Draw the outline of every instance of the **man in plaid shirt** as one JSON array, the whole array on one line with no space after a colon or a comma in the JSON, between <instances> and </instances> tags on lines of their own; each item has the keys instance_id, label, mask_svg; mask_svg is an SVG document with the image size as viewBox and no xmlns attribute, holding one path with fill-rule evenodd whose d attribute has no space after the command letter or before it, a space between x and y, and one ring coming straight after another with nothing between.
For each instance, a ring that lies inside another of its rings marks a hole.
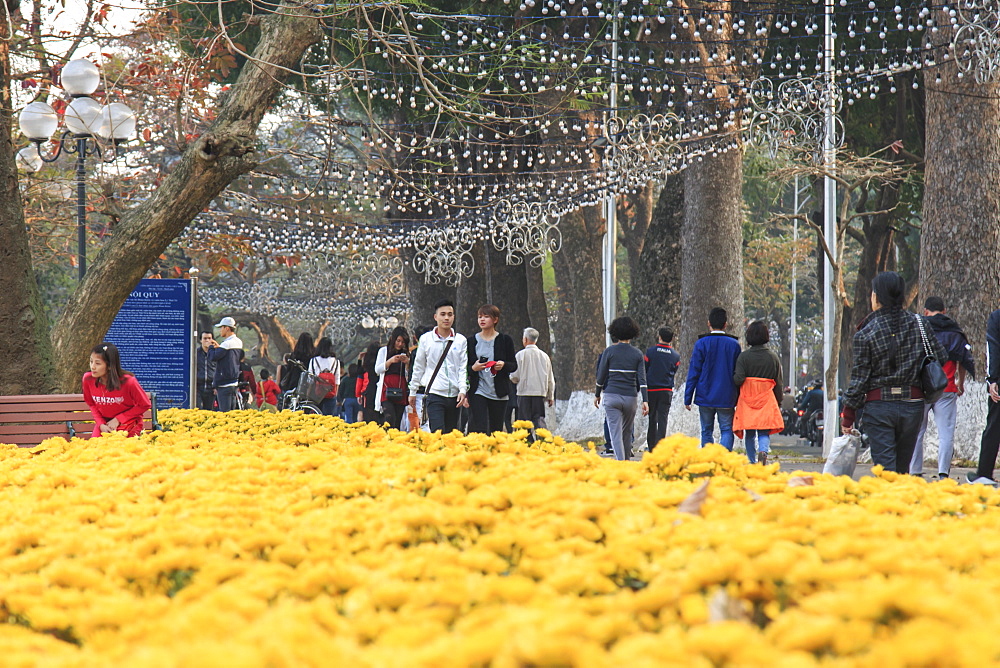
<instances>
[{"instance_id":1,"label":"man in plaid shirt","mask_svg":"<svg viewBox=\"0 0 1000 668\"><path fill-rule=\"evenodd\" d=\"M850 384L844 395L842 428L845 433L853 428L857 411L864 407L863 426L869 440L873 462L893 471L907 473L922 420L924 403L920 376L926 355L918 321L919 316L903 309L905 282L896 272L883 272L873 280L872 305L873 312L861 322L853 340L854 359ZM923 322L928 341L938 361L943 362L948 359L947 351L934 335L929 324Z\"/></svg>"}]
</instances>

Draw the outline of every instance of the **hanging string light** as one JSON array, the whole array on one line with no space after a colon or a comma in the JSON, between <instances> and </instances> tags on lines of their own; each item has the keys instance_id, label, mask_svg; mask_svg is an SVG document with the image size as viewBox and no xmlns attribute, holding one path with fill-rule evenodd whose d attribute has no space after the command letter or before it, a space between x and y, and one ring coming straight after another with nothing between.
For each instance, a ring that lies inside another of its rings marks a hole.
<instances>
[{"instance_id":1,"label":"hanging string light","mask_svg":"<svg viewBox=\"0 0 1000 668\"><path fill-rule=\"evenodd\" d=\"M513 13L444 15L389 5L377 28L358 30L364 5L323 5L310 9L323 17L333 41L350 47L356 58L344 68L332 62L310 69L303 75L355 99L368 113L348 118L310 112L303 121L319 139L308 145L302 132L286 131L281 140L298 142L290 160L298 176L253 174L200 218L187 236L204 244L223 234L249 240L262 255L348 255L356 250L384 253L400 262L398 251L413 248L413 267L429 281L455 285L472 272L471 244L488 239L513 263L532 262L561 246L558 217L654 182L697 161L738 148L746 140L775 152L787 146L813 148L823 141L821 115L826 93L820 79L822 12L817 3L693 9L670 0L567 0L512 3ZM997 67L999 17L992 2L965 0L952 8L931 2L890 6L871 0L839 0L835 15L837 106L895 91L898 74L932 71L951 57L976 81L993 80ZM942 15L956 30L950 45L932 39ZM612 64L610 18L621 20L619 59ZM616 115L609 112L609 75L615 70L620 93ZM835 145L843 142L843 128L838 125ZM337 153L326 148L334 144L350 147Z\"/></svg>"}]
</instances>

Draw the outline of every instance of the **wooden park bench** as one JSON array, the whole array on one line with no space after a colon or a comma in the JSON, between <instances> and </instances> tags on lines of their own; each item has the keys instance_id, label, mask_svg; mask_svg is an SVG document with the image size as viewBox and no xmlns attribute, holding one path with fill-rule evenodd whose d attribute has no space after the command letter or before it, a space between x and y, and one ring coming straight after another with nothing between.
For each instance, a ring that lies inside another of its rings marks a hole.
<instances>
[{"instance_id":1,"label":"wooden park bench","mask_svg":"<svg viewBox=\"0 0 1000 668\"><path fill-rule=\"evenodd\" d=\"M51 437L73 438L90 438L94 427L94 421L82 394L0 396L0 443L13 444L23 447L32 447ZM160 430L157 415L156 393L148 393L152 407L144 413L144 429L149 430Z\"/></svg>"}]
</instances>

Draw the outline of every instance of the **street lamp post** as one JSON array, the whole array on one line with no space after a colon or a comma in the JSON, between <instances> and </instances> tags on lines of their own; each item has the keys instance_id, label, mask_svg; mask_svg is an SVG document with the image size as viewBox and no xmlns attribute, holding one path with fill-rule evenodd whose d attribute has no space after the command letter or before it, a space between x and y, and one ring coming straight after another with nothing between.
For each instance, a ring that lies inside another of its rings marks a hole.
<instances>
[{"instance_id":1,"label":"street lamp post","mask_svg":"<svg viewBox=\"0 0 1000 668\"><path fill-rule=\"evenodd\" d=\"M60 76L62 89L73 98L63 113L63 121L66 128L58 139L56 151L46 157L40 147L58 131L59 118L54 108L46 102L36 100L23 108L19 116L19 125L22 132L35 146L22 148L18 153L19 164L35 172L45 164L56 161L63 152L76 155L75 179L77 200L78 261L79 281L86 275L86 157L95 156L104 162L114 161L118 156L118 146L129 139L136 129L135 113L126 104L114 103L103 106L90 96L96 91L100 82L100 74L96 65L87 59L76 59L66 64ZM110 150L103 150L95 136L110 141Z\"/></svg>"}]
</instances>

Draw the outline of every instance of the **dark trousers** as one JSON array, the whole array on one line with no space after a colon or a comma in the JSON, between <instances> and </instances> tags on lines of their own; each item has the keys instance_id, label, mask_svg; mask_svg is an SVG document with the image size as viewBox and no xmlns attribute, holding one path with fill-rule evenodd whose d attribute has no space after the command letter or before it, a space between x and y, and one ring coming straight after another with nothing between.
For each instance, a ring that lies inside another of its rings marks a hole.
<instances>
[{"instance_id":1,"label":"dark trousers","mask_svg":"<svg viewBox=\"0 0 1000 668\"><path fill-rule=\"evenodd\" d=\"M469 407L470 411L469 422L469 432L491 434L495 432L504 430L504 415L508 403L508 399L490 399L478 394L472 394L469 398Z\"/></svg>"},{"instance_id":2,"label":"dark trousers","mask_svg":"<svg viewBox=\"0 0 1000 668\"><path fill-rule=\"evenodd\" d=\"M988 411L986 425L982 435L977 477L992 478L998 453L1000 449L1000 402L994 402L987 395Z\"/></svg>"},{"instance_id":3,"label":"dark trousers","mask_svg":"<svg viewBox=\"0 0 1000 668\"><path fill-rule=\"evenodd\" d=\"M383 409L382 414L384 423L388 423L389 428L396 429L400 429L401 422L406 408L403 404L399 404L389 401L385 401L382 405Z\"/></svg>"},{"instance_id":4,"label":"dark trousers","mask_svg":"<svg viewBox=\"0 0 1000 668\"><path fill-rule=\"evenodd\" d=\"M669 411L672 399L672 391L660 390L650 390L648 393L649 415L647 434L647 450L652 452L656 444L665 437Z\"/></svg>"},{"instance_id":5,"label":"dark trousers","mask_svg":"<svg viewBox=\"0 0 1000 668\"><path fill-rule=\"evenodd\" d=\"M213 387L199 387L197 394L197 408L207 410L214 410L215 406L215 395Z\"/></svg>"},{"instance_id":6,"label":"dark trousers","mask_svg":"<svg viewBox=\"0 0 1000 668\"><path fill-rule=\"evenodd\" d=\"M517 409L517 404L512 404L508 402L504 414L504 429L510 434L513 430L512 423L514 420L515 413Z\"/></svg>"},{"instance_id":7,"label":"dark trousers","mask_svg":"<svg viewBox=\"0 0 1000 668\"><path fill-rule=\"evenodd\" d=\"M427 408L428 423L430 431L440 431L447 433L458 428L459 420L459 409L457 405L457 397L449 397L433 394L427 394L424 401Z\"/></svg>"},{"instance_id":8,"label":"dark trousers","mask_svg":"<svg viewBox=\"0 0 1000 668\"><path fill-rule=\"evenodd\" d=\"M546 428L546 422L545 397L537 396L524 395L518 397L518 402L517 407L519 420L526 420L532 422L535 428Z\"/></svg>"},{"instance_id":9,"label":"dark trousers","mask_svg":"<svg viewBox=\"0 0 1000 668\"><path fill-rule=\"evenodd\" d=\"M924 405L922 401L878 401L866 402L862 427L868 437L873 463L881 465L887 470L903 473L908 473L917 437L922 423ZM827 425L835 425L834 421L827 421Z\"/></svg>"}]
</instances>

